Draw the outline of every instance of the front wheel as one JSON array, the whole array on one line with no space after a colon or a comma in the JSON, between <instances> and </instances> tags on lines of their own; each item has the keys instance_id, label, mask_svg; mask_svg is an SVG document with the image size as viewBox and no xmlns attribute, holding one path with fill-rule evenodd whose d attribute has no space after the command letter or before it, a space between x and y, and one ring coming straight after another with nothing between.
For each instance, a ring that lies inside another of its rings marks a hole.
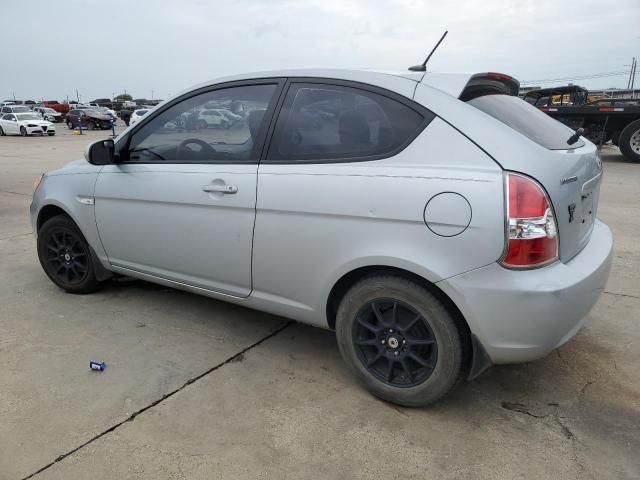
<instances>
[{"instance_id":1,"label":"front wheel","mask_svg":"<svg viewBox=\"0 0 640 480\"><path fill-rule=\"evenodd\" d=\"M38 257L41 265L47 275L57 286L70 293L90 293L97 290L100 286L100 282L96 278L89 245L76 224L68 216L60 215L47 220L38 231L37 246Z\"/></svg>"},{"instance_id":2,"label":"front wheel","mask_svg":"<svg viewBox=\"0 0 640 480\"><path fill-rule=\"evenodd\" d=\"M0 136L4 136L5 134L4 129L3 131L2 127L0 127Z\"/></svg>"},{"instance_id":3,"label":"front wheel","mask_svg":"<svg viewBox=\"0 0 640 480\"><path fill-rule=\"evenodd\" d=\"M435 402L447 395L457 384L464 374L465 334L456 324L455 320L442 303L424 286L407 279L388 275L368 277L355 285L346 293L337 311L336 330L338 345L343 358L352 371L371 393L387 401L405 406L424 406Z\"/></svg>"},{"instance_id":4,"label":"front wheel","mask_svg":"<svg viewBox=\"0 0 640 480\"><path fill-rule=\"evenodd\" d=\"M618 146L619 146L621 152L625 157L633 162L640 163L640 120L635 120L625 127L620 134Z\"/></svg>"},{"instance_id":5,"label":"front wheel","mask_svg":"<svg viewBox=\"0 0 640 480\"><path fill-rule=\"evenodd\" d=\"M20 135L24 137L28 136L27 135L27 131L25 127L20 127Z\"/></svg>"},{"instance_id":6,"label":"front wheel","mask_svg":"<svg viewBox=\"0 0 640 480\"><path fill-rule=\"evenodd\" d=\"M67 123L66 123L69 130L72 130L73 129L73 125L71 121L67 121Z\"/></svg>"},{"instance_id":7,"label":"front wheel","mask_svg":"<svg viewBox=\"0 0 640 480\"><path fill-rule=\"evenodd\" d=\"M50 132L52 133L48 133L49 136L55 136L55 132Z\"/></svg>"}]
</instances>

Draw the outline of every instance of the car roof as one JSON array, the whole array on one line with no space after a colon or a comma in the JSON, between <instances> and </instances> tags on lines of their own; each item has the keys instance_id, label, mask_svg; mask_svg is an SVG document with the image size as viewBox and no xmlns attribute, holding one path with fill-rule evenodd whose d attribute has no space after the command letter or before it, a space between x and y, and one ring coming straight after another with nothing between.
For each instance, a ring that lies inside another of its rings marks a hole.
<instances>
[{"instance_id":1,"label":"car roof","mask_svg":"<svg viewBox=\"0 0 640 480\"><path fill-rule=\"evenodd\" d=\"M420 72L404 71L396 71L361 69L332 69L306 68L304 69L292 69L251 72L212 79L185 90L178 95L186 93L192 90L226 82L257 79L292 77L324 78L360 82L404 93L405 88L400 87L401 83L410 82L413 86L417 83L422 83L438 89L453 96L458 97L473 74L467 73Z\"/></svg>"}]
</instances>

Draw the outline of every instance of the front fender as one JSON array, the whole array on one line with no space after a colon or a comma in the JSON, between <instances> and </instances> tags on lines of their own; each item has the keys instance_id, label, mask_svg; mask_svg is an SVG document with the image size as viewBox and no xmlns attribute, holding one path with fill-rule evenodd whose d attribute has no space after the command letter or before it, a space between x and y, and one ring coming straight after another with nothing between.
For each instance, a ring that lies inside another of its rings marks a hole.
<instances>
[{"instance_id":1,"label":"front fender","mask_svg":"<svg viewBox=\"0 0 640 480\"><path fill-rule=\"evenodd\" d=\"M30 209L32 227L36 236L38 221L41 214L47 206L54 206L65 212L76 224L81 231L103 267L108 268L108 259L100 240L96 224L93 200L94 188L98 172L91 173L45 176L34 194Z\"/></svg>"}]
</instances>

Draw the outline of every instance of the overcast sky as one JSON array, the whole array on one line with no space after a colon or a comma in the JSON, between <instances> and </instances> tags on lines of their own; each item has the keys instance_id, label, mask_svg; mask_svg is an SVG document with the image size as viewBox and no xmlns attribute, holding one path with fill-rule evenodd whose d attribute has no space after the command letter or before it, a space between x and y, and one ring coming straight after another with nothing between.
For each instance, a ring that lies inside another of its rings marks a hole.
<instances>
[{"instance_id":1,"label":"overcast sky","mask_svg":"<svg viewBox=\"0 0 640 480\"><path fill-rule=\"evenodd\" d=\"M502 1L484 0L438 1L388 0L74 0L54 1L2 1L2 48L0 52L0 99L62 99L75 96L76 87L84 101L127 91L137 98L166 98L196 83L227 74L283 68L323 67L372 68L401 70L420 62L446 28L450 33L430 63L430 69L440 71L498 71L508 73L522 81L584 76L606 72L628 71L632 56L640 57L640 0L554 0ZM574 81L589 88L626 87L628 75ZM640 72L635 83L640 88Z\"/></svg>"}]
</instances>

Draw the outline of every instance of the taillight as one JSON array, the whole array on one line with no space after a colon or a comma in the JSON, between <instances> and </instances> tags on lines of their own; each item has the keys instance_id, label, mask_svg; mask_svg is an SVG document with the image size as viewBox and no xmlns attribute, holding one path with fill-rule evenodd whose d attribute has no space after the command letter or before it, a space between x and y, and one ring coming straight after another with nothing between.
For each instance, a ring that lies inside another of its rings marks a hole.
<instances>
[{"instance_id":1,"label":"taillight","mask_svg":"<svg viewBox=\"0 0 640 480\"><path fill-rule=\"evenodd\" d=\"M542 266L558 259L558 243L557 226L551 202L543 189L535 180L520 174L506 173L508 235L506 252L501 262L505 266L512 268L532 268Z\"/></svg>"}]
</instances>

